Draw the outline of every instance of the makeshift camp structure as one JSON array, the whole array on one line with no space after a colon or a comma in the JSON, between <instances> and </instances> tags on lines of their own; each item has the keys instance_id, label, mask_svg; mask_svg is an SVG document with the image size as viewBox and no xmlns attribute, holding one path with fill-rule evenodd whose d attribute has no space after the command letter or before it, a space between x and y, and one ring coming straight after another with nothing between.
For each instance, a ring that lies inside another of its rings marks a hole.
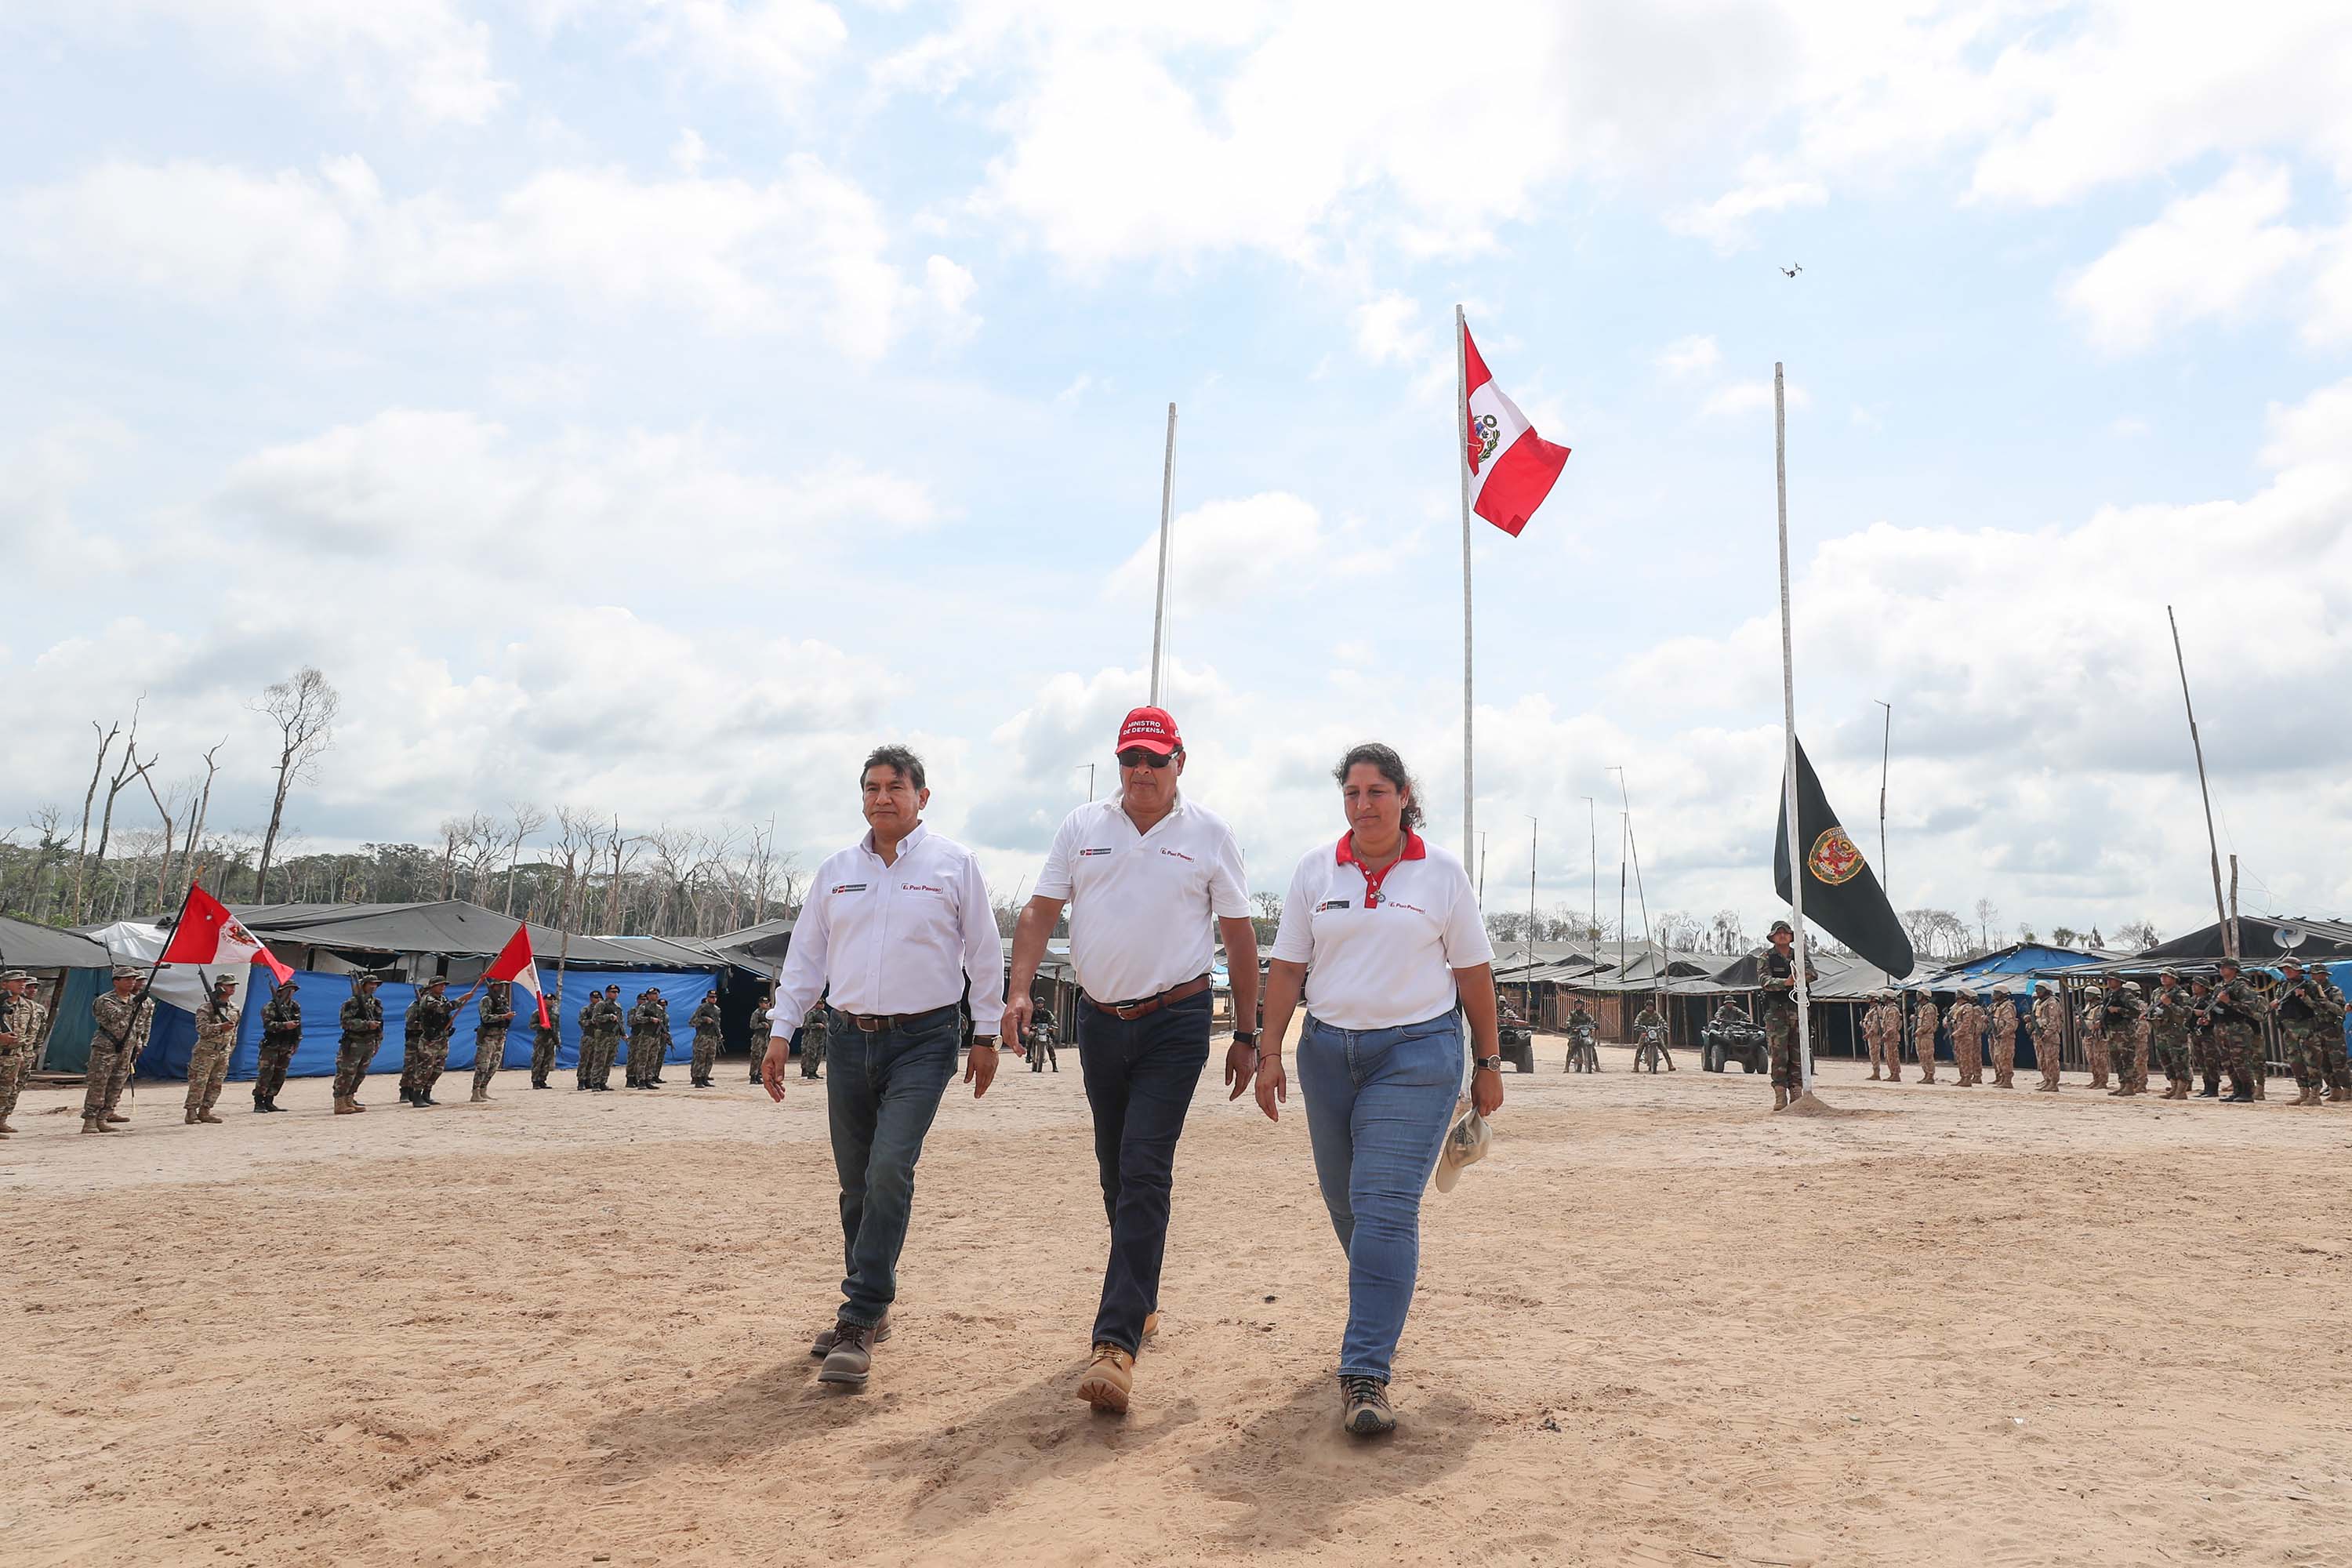
<instances>
[{"instance_id":1,"label":"makeshift camp structure","mask_svg":"<svg viewBox=\"0 0 2352 1568\"><path fill-rule=\"evenodd\" d=\"M0 970L24 970L34 977L32 994L48 1013L42 1038L32 1041L22 1070L80 1071L86 1063L89 1036L94 1026L89 1005L105 984L113 959L102 944L79 933L0 916Z\"/></svg>"}]
</instances>

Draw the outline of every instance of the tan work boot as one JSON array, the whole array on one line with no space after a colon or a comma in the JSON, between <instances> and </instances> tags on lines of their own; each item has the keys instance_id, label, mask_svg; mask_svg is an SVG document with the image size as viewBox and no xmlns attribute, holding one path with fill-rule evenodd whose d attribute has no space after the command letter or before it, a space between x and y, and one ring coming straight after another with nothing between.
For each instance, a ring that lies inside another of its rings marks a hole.
<instances>
[{"instance_id":1,"label":"tan work boot","mask_svg":"<svg viewBox=\"0 0 2352 1568\"><path fill-rule=\"evenodd\" d=\"M1772 1109L1776 1111L1785 1109L1789 1102L1789 1098L1785 1086L1774 1085L1774 1101Z\"/></svg>"},{"instance_id":2,"label":"tan work boot","mask_svg":"<svg viewBox=\"0 0 2352 1568\"><path fill-rule=\"evenodd\" d=\"M104 1121L110 1124L121 1124L128 1123L131 1119L127 1114L110 1111L103 1118Z\"/></svg>"},{"instance_id":3,"label":"tan work boot","mask_svg":"<svg viewBox=\"0 0 2352 1568\"><path fill-rule=\"evenodd\" d=\"M491 1098L486 1089L478 1088L471 1091L469 1103L481 1103L488 1102Z\"/></svg>"},{"instance_id":4,"label":"tan work boot","mask_svg":"<svg viewBox=\"0 0 2352 1568\"><path fill-rule=\"evenodd\" d=\"M110 1133L114 1130L108 1126L102 1119L85 1117L80 1130L83 1134Z\"/></svg>"},{"instance_id":5,"label":"tan work boot","mask_svg":"<svg viewBox=\"0 0 2352 1568\"><path fill-rule=\"evenodd\" d=\"M197 1125L199 1121L199 1113L192 1110L184 1112L184 1125Z\"/></svg>"},{"instance_id":6,"label":"tan work boot","mask_svg":"<svg viewBox=\"0 0 2352 1568\"><path fill-rule=\"evenodd\" d=\"M1155 1310L1148 1313L1142 1327L1142 1336L1150 1337L1157 1333L1160 1325L1160 1313Z\"/></svg>"},{"instance_id":7,"label":"tan work boot","mask_svg":"<svg viewBox=\"0 0 2352 1568\"><path fill-rule=\"evenodd\" d=\"M222 1122L222 1119L213 1113L212 1110L208 1107L198 1112L198 1120L205 1123L218 1124Z\"/></svg>"},{"instance_id":8,"label":"tan work boot","mask_svg":"<svg viewBox=\"0 0 2352 1568\"><path fill-rule=\"evenodd\" d=\"M336 1099L333 1112L337 1115L361 1113L366 1109L352 1097L348 1096Z\"/></svg>"},{"instance_id":9,"label":"tan work boot","mask_svg":"<svg viewBox=\"0 0 2352 1568\"><path fill-rule=\"evenodd\" d=\"M1134 1358L1118 1346L1108 1343L1095 1344L1089 1364L1076 1389L1077 1397L1096 1408L1119 1414L1128 1411L1132 1386Z\"/></svg>"}]
</instances>

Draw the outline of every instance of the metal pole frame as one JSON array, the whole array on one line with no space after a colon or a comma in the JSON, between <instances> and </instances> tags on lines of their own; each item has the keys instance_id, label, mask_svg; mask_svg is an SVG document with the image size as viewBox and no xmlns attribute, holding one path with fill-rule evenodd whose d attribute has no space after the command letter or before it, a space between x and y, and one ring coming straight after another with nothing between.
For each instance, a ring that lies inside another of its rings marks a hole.
<instances>
[{"instance_id":1,"label":"metal pole frame","mask_svg":"<svg viewBox=\"0 0 2352 1568\"><path fill-rule=\"evenodd\" d=\"M1150 703L1154 706L1161 705L1162 659L1165 623L1169 595L1168 577L1170 562L1173 450L1177 422L1177 406L1172 401L1169 405L1163 470L1163 488L1159 542L1158 569L1150 684Z\"/></svg>"},{"instance_id":2,"label":"metal pole frame","mask_svg":"<svg viewBox=\"0 0 2352 1568\"><path fill-rule=\"evenodd\" d=\"M1776 473L1779 579L1784 702L1784 813L1790 863L1790 909L1793 931L1794 994L1798 1015L1801 1093L1811 1092L1814 1074L1810 1036L1807 940L1803 906L1803 880L1809 863L1808 848L1801 842L1796 780L1797 745L1794 723L1792 647L1786 475L1785 388L1782 364L1776 361L1774 375Z\"/></svg>"},{"instance_id":3,"label":"metal pole frame","mask_svg":"<svg viewBox=\"0 0 2352 1568\"><path fill-rule=\"evenodd\" d=\"M1457 420L1452 441L1458 474L1462 517L1462 574L1464 616L1463 748L1464 790L1463 855L1466 865L1471 852L1475 813L1473 675L1472 520L1468 456L1468 390L1466 383L1466 321L1463 307L1457 303L1455 313L1457 362Z\"/></svg>"}]
</instances>

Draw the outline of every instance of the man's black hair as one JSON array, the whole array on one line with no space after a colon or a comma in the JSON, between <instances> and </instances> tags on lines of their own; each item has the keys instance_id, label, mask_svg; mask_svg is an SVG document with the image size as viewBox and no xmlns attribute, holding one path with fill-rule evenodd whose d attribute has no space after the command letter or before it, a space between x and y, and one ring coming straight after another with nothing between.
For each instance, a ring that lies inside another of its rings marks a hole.
<instances>
[{"instance_id":1,"label":"man's black hair","mask_svg":"<svg viewBox=\"0 0 2352 1568\"><path fill-rule=\"evenodd\" d=\"M866 773L877 766L888 766L919 791L927 787L924 765L919 757L908 747L898 744L886 744L876 748L867 755L860 770L861 785Z\"/></svg>"}]
</instances>

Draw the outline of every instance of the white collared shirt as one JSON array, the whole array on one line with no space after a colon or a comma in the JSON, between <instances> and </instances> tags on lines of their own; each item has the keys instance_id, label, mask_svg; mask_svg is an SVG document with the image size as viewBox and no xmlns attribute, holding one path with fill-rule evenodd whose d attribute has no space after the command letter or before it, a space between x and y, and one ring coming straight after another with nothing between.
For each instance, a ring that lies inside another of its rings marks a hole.
<instances>
[{"instance_id":1,"label":"white collared shirt","mask_svg":"<svg viewBox=\"0 0 2352 1568\"><path fill-rule=\"evenodd\" d=\"M1402 856L1382 872L1370 875L1353 855L1352 835L1343 835L1337 847L1313 849L1301 858L1288 890L1271 957L1307 965L1305 997L1309 1015L1330 1027L1376 1030L1423 1022L1451 1011L1458 1002L1454 970L1492 962L1493 952L1472 885L1459 858L1409 832Z\"/></svg>"},{"instance_id":2,"label":"white collared shirt","mask_svg":"<svg viewBox=\"0 0 2352 1568\"><path fill-rule=\"evenodd\" d=\"M1214 813L1187 801L1180 791L1172 809L1147 832L1139 832L1116 796L1074 809L1057 832L1034 889L1038 896L1069 901L1071 958L1081 990L1099 1003L1143 1000L1211 971L1214 950L1213 919L1242 919L1250 914L1243 858L1229 826Z\"/></svg>"},{"instance_id":3,"label":"white collared shirt","mask_svg":"<svg viewBox=\"0 0 2352 1568\"><path fill-rule=\"evenodd\" d=\"M835 1008L863 1015L911 1015L953 1005L964 998L968 978L974 1031L984 1036L998 1032L1003 1008L1003 944L980 868L970 849L919 824L899 845L896 864L886 865L875 848L873 834L827 858L818 868L794 929L778 981L770 1022L775 1037L790 1038L822 994Z\"/></svg>"}]
</instances>

